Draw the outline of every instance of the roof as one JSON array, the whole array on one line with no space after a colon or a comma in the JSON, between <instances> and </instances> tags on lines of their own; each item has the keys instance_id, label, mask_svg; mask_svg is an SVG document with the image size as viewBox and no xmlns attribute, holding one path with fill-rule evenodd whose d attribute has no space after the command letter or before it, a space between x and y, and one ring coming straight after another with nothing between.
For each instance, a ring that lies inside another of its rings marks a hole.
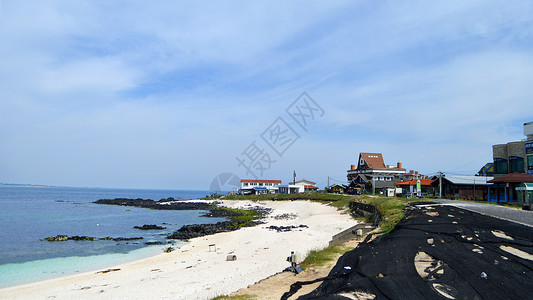
<instances>
[{"instance_id":1,"label":"roof","mask_svg":"<svg viewBox=\"0 0 533 300\"><path fill-rule=\"evenodd\" d=\"M493 179L488 182L492 183L533 183L533 176L527 174L514 172L516 173L513 173L498 177Z\"/></svg>"},{"instance_id":2,"label":"roof","mask_svg":"<svg viewBox=\"0 0 533 300\"><path fill-rule=\"evenodd\" d=\"M280 183L283 181L279 180L265 180L247 179L241 179L240 182L242 183L246 182L247 183Z\"/></svg>"},{"instance_id":3,"label":"roof","mask_svg":"<svg viewBox=\"0 0 533 300\"><path fill-rule=\"evenodd\" d=\"M303 179L295 181L295 184L302 183L308 183L312 185L316 185L316 182L305 179Z\"/></svg>"},{"instance_id":4,"label":"roof","mask_svg":"<svg viewBox=\"0 0 533 300\"><path fill-rule=\"evenodd\" d=\"M311 185L305 185L304 188L307 189L318 189L318 187Z\"/></svg>"},{"instance_id":5,"label":"roof","mask_svg":"<svg viewBox=\"0 0 533 300\"><path fill-rule=\"evenodd\" d=\"M443 176L443 180L446 180L454 184L459 185L488 185L494 177L484 176L462 175L452 175L446 174ZM431 182L433 183L438 182L439 178L437 177L436 179Z\"/></svg>"},{"instance_id":6,"label":"roof","mask_svg":"<svg viewBox=\"0 0 533 300\"><path fill-rule=\"evenodd\" d=\"M365 161L368 166L368 168L375 169L384 169L387 167L386 166L384 162L383 157L381 153L360 153L360 155Z\"/></svg>"},{"instance_id":7,"label":"roof","mask_svg":"<svg viewBox=\"0 0 533 300\"><path fill-rule=\"evenodd\" d=\"M395 183L395 185L399 186L406 185L408 186L413 185L413 186L417 184L417 179L412 179L410 180L404 181ZM432 181L431 179L420 179L421 185L424 186L430 186Z\"/></svg>"}]
</instances>

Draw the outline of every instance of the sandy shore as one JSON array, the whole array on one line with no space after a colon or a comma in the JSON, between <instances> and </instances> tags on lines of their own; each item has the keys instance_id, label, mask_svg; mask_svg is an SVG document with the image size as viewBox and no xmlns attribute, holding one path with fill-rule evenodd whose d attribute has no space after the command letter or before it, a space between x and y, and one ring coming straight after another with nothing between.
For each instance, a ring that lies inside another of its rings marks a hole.
<instances>
[{"instance_id":1,"label":"sandy shore","mask_svg":"<svg viewBox=\"0 0 533 300\"><path fill-rule=\"evenodd\" d=\"M262 206L272 208L272 212L266 220L267 224L246 228L231 232L193 239L188 244L170 253L163 253L153 257L113 267L121 270L104 273L92 272L0 289L0 299L125 299L210 299L217 296L226 295L280 272L289 265L285 258L293 251L297 251L305 255L308 251L325 247L333 235L356 224L350 216L341 214L335 208L309 201L270 201L260 202L238 201L225 201L223 205L231 207ZM286 226L305 224L309 227L286 232L278 232L267 229L269 225ZM276 219L275 217L284 214L293 215L290 219ZM237 261L225 261L229 254L236 255ZM216 250L208 245L216 244Z\"/></svg>"}]
</instances>

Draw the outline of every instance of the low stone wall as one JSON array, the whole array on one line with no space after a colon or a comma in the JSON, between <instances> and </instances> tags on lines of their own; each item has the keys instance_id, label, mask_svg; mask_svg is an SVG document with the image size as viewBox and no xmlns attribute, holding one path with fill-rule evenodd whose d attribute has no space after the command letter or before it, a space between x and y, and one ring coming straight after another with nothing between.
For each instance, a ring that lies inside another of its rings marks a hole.
<instances>
[{"instance_id":1,"label":"low stone wall","mask_svg":"<svg viewBox=\"0 0 533 300\"><path fill-rule=\"evenodd\" d=\"M329 246L333 246L336 245L341 244L348 241L361 238L364 235L376 228L373 224L369 223L360 223L333 236L331 242L330 240Z\"/></svg>"},{"instance_id":2,"label":"low stone wall","mask_svg":"<svg viewBox=\"0 0 533 300\"><path fill-rule=\"evenodd\" d=\"M368 204L363 203L354 201L351 201L349 205L352 214L359 216L366 217L370 215L374 215L374 225L378 225L381 220L381 217L378 211L375 206Z\"/></svg>"}]
</instances>

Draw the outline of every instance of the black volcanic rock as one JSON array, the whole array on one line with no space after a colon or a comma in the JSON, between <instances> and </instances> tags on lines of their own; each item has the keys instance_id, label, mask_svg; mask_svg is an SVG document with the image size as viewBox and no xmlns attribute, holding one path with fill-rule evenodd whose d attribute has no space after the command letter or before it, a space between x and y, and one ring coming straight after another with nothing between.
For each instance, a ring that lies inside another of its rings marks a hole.
<instances>
[{"instance_id":1,"label":"black volcanic rock","mask_svg":"<svg viewBox=\"0 0 533 300\"><path fill-rule=\"evenodd\" d=\"M230 231L229 226L233 223L229 221L220 222L213 224L199 224L185 225L167 237L169 239L176 239L185 240L198 237L214 234L222 232L226 232Z\"/></svg>"},{"instance_id":2,"label":"black volcanic rock","mask_svg":"<svg viewBox=\"0 0 533 300\"><path fill-rule=\"evenodd\" d=\"M154 224L150 225L144 224L146 225L140 226L136 226L132 227L135 229L146 230L159 230L166 229L166 227L158 226Z\"/></svg>"},{"instance_id":3,"label":"black volcanic rock","mask_svg":"<svg viewBox=\"0 0 533 300\"><path fill-rule=\"evenodd\" d=\"M209 210L211 206L210 204L201 202L172 202L173 198L162 199L158 201L156 201L149 199L140 199L116 198L114 199L101 199L94 202L96 204L118 205L123 206L130 206L143 208L147 208L159 210Z\"/></svg>"}]
</instances>

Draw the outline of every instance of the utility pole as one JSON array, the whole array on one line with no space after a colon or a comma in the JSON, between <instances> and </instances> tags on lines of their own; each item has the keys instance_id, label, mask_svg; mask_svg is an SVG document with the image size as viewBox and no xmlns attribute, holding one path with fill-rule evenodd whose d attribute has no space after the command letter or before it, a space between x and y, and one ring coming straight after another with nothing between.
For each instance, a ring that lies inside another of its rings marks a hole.
<instances>
[{"instance_id":1,"label":"utility pole","mask_svg":"<svg viewBox=\"0 0 533 300\"><path fill-rule=\"evenodd\" d=\"M373 175L372 180L372 194L375 195L375 178Z\"/></svg>"},{"instance_id":2,"label":"utility pole","mask_svg":"<svg viewBox=\"0 0 533 300\"><path fill-rule=\"evenodd\" d=\"M293 185L295 185L295 181L296 175L295 170L293 170Z\"/></svg>"},{"instance_id":3,"label":"utility pole","mask_svg":"<svg viewBox=\"0 0 533 300\"><path fill-rule=\"evenodd\" d=\"M328 175L328 189L330 186L330 178Z\"/></svg>"},{"instance_id":4,"label":"utility pole","mask_svg":"<svg viewBox=\"0 0 533 300\"><path fill-rule=\"evenodd\" d=\"M476 185L475 178L474 176L474 180L473 193L473 197L472 201L473 199L475 202L476 198Z\"/></svg>"},{"instance_id":5,"label":"utility pole","mask_svg":"<svg viewBox=\"0 0 533 300\"><path fill-rule=\"evenodd\" d=\"M439 198L442 198L442 172L439 172Z\"/></svg>"}]
</instances>

